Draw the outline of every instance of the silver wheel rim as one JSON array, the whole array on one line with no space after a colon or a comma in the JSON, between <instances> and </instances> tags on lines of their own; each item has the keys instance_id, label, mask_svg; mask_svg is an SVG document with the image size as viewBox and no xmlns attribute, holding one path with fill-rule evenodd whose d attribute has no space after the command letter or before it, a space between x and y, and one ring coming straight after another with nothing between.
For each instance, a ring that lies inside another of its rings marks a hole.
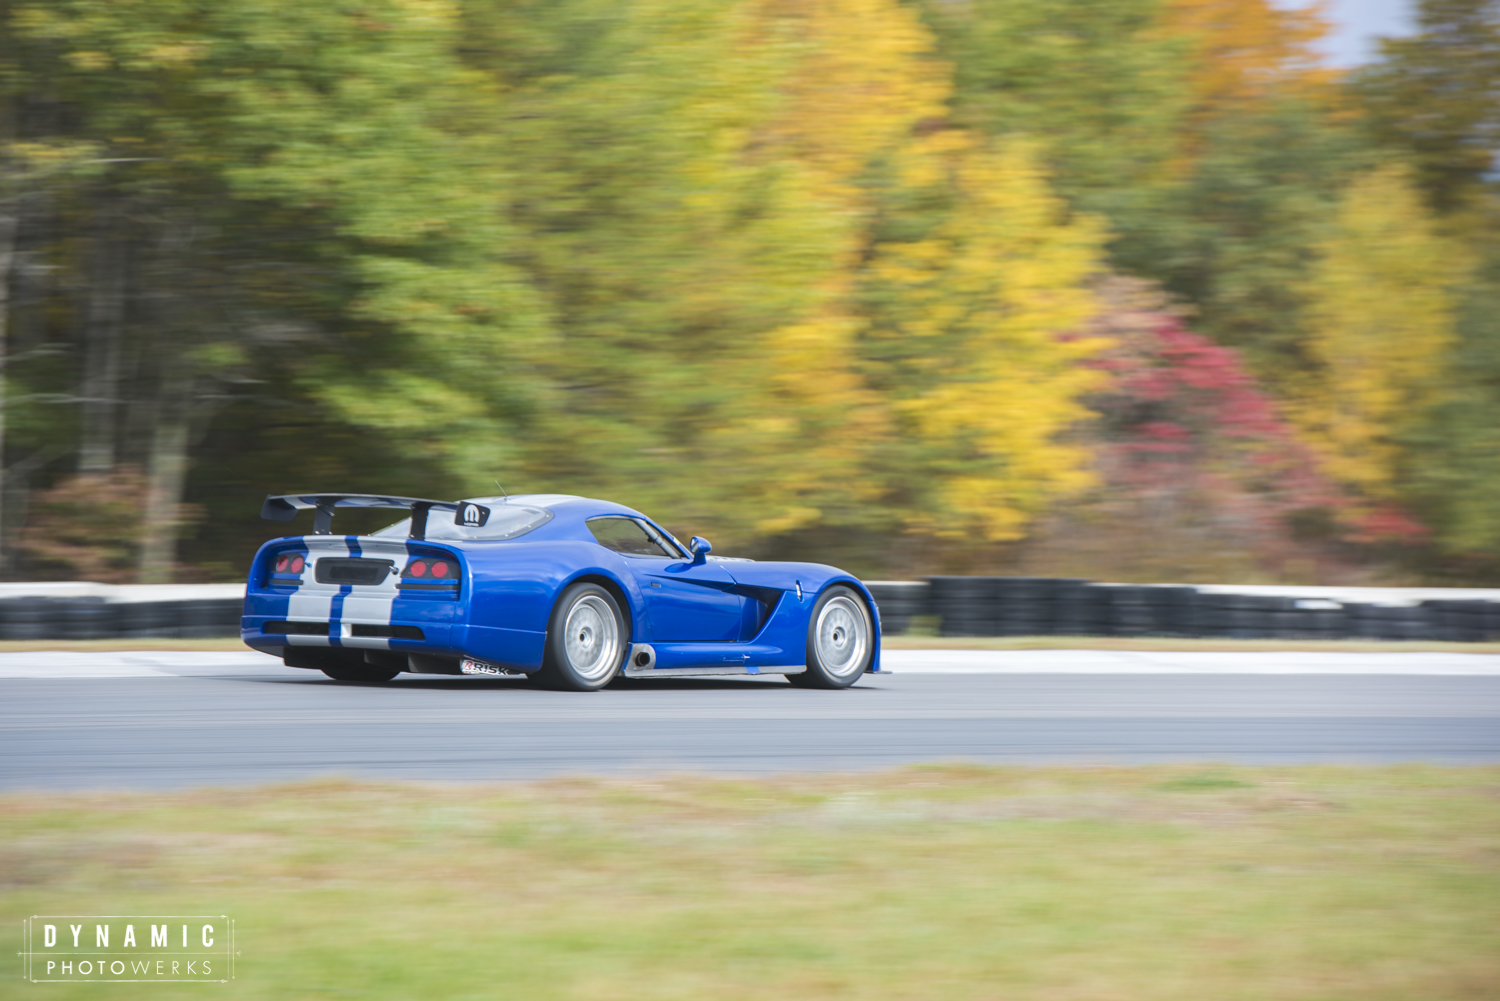
<instances>
[{"instance_id":1,"label":"silver wheel rim","mask_svg":"<svg viewBox=\"0 0 1500 1001\"><path fill-rule=\"evenodd\" d=\"M593 682L608 676L616 668L621 648L618 624L613 612L601 596L590 594L578 599L567 612L564 628L564 647L570 666L584 680Z\"/></svg>"},{"instance_id":2,"label":"silver wheel rim","mask_svg":"<svg viewBox=\"0 0 1500 1001\"><path fill-rule=\"evenodd\" d=\"M821 665L830 674L842 678L862 668L869 643L869 626L863 612L852 598L837 596L829 600L819 612L815 632L815 648Z\"/></svg>"}]
</instances>

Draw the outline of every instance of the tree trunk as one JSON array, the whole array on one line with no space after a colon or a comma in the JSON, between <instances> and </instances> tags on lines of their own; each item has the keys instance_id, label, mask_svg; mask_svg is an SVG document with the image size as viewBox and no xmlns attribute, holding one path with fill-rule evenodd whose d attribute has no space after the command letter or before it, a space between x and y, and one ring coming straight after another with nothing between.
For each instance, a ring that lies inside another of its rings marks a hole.
<instances>
[{"instance_id":1,"label":"tree trunk","mask_svg":"<svg viewBox=\"0 0 1500 1001\"><path fill-rule=\"evenodd\" d=\"M121 239L118 206L106 202L98 207L93 241L93 257L88 309L84 333L84 371L80 393L83 408L79 464L80 474L109 474L115 465L116 453L120 358L125 306L127 257L125 241Z\"/></svg>"},{"instance_id":2,"label":"tree trunk","mask_svg":"<svg viewBox=\"0 0 1500 1001\"><path fill-rule=\"evenodd\" d=\"M182 346L168 337L153 345L160 372L146 467L147 484L139 558L140 582L148 584L171 583L174 576L181 504L188 467L194 382L192 363L182 355Z\"/></svg>"},{"instance_id":3,"label":"tree trunk","mask_svg":"<svg viewBox=\"0 0 1500 1001\"><path fill-rule=\"evenodd\" d=\"M172 583L180 522L179 511L187 473L190 430L187 408L179 401L167 400L153 432L147 471L147 487L140 554L140 582L148 584ZM186 393L189 387L169 382L165 391Z\"/></svg>"},{"instance_id":4,"label":"tree trunk","mask_svg":"<svg viewBox=\"0 0 1500 1001\"><path fill-rule=\"evenodd\" d=\"M3 502L5 483L4 459L6 392L6 363L9 349L8 332L10 308L10 280L18 223L17 212L9 211L4 202L0 202L0 567L5 564Z\"/></svg>"}]
</instances>

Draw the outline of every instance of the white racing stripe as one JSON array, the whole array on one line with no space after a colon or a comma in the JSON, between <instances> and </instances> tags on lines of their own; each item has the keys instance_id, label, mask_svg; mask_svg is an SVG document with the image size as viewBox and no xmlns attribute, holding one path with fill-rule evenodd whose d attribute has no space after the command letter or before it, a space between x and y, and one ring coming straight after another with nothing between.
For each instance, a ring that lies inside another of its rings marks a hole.
<instances>
[{"instance_id":1,"label":"white racing stripe","mask_svg":"<svg viewBox=\"0 0 1500 1001\"><path fill-rule=\"evenodd\" d=\"M327 622L331 620L333 603L339 592L339 587L312 583L315 573L315 561L324 556L347 557L350 553L349 547L341 536L307 537L304 542L308 550L307 582L288 598L287 622ZM293 634L286 637L286 643L295 646L330 646L329 637Z\"/></svg>"},{"instance_id":2,"label":"white racing stripe","mask_svg":"<svg viewBox=\"0 0 1500 1001\"><path fill-rule=\"evenodd\" d=\"M349 628L353 624L390 625L393 601L398 597L397 578L394 574L377 586L360 586L343 596L336 618L334 611L341 589L338 585L306 583L289 599L287 621L306 622L326 622L336 620L343 625L341 646L362 649L390 649L387 638L352 637ZM316 577L315 561L325 556L345 557L357 555L395 560L399 566L404 564L407 551L405 543L362 538L352 546L345 537L330 536L305 538L313 565L309 565L309 577ZM297 646L331 646L328 637L293 634L287 637L287 644Z\"/></svg>"}]
</instances>

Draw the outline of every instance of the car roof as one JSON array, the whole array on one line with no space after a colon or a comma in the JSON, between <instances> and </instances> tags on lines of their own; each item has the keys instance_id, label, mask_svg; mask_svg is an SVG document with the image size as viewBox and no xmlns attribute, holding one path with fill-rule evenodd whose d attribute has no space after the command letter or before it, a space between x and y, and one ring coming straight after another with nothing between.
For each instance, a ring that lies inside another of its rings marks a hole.
<instances>
[{"instance_id":1,"label":"car roof","mask_svg":"<svg viewBox=\"0 0 1500 1001\"><path fill-rule=\"evenodd\" d=\"M498 495L479 497L464 498L464 503L475 503L487 506L493 506L504 503L516 503L548 508L571 501L588 500L577 495L551 493L541 494Z\"/></svg>"},{"instance_id":2,"label":"car roof","mask_svg":"<svg viewBox=\"0 0 1500 1001\"><path fill-rule=\"evenodd\" d=\"M524 505L549 509L560 520L581 524L584 520L601 515L612 514L646 517L643 513L616 502L565 494L519 494L468 498L464 501L495 507L508 504Z\"/></svg>"},{"instance_id":3,"label":"car roof","mask_svg":"<svg viewBox=\"0 0 1500 1001\"><path fill-rule=\"evenodd\" d=\"M640 514L625 506L614 502L574 495L560 494L519 494L467 498L463 501L493 507L508 503L546 508L557 513L581 514L585 509L591 514L597 512Z\"/></svg>"}]
</instances>

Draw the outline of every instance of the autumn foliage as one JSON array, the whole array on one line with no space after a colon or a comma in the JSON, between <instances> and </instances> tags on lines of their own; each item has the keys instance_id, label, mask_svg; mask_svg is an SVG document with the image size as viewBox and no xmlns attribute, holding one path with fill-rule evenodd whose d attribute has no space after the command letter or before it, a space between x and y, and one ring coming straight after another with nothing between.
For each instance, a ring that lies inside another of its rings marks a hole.
<instances>
[{"instance_id":1,"label":"autumn foliage","mask_svg":"<svg viewBox=\"0 0 1500 1001\"><path fill-rule=\"evenodd\" d=\"M263 534L254 516L267 490L325 488L452 496L537 490L614 497L743 555L828 559L868 576L1035 564L1083 576L1255 575L1303 580L1358 573L1476 574L1500 563L1500 327L1500 199L1487 165L1500 118L1500 32L1490 0L1419 0L1419 34L1355 73L1333 71L1318 54L1323 15L1270 0L641 0L371 0L356 7L278 0L15 0L0 9L0 328L7 340L0 567L5 573L160 579L173 572L172 550L201 567L239 561ZM84 523L97 484L140 475L96 502L111 531ZM211 513L199 522L170 516L185 501Z\"/></svg>"}]
</instances>

